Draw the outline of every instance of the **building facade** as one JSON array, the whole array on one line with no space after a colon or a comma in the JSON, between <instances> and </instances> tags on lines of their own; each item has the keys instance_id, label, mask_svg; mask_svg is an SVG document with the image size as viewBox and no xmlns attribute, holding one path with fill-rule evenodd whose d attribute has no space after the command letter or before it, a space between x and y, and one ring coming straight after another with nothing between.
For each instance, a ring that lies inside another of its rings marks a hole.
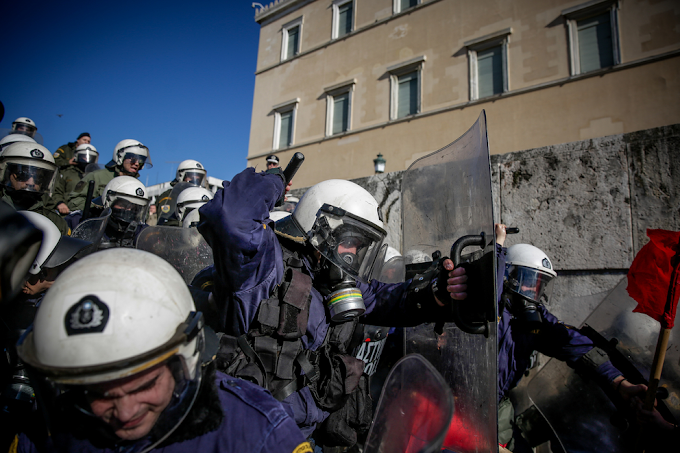
<instances>
[{"instance_id":1,"label":"building facade","mask_svg":"<svg viewBox=\"0 0 680 453\"><path fill-rule=\"evenodd\" d=\"M329 178L351 179L373 175L376 154L383 154L388 172L406 169L414 160L446 145L465 132L485 109L491 154L501 154L680 123L680 3L674 0L516 0L502 2L491 0L282 0L257 9L255 19L261 26L248 158L248 165L263 169L266 155L277 154L283 166L297 150L306 155L305 165L296 177L296 186L304 187Z\"/></svg>"}]
</instances>

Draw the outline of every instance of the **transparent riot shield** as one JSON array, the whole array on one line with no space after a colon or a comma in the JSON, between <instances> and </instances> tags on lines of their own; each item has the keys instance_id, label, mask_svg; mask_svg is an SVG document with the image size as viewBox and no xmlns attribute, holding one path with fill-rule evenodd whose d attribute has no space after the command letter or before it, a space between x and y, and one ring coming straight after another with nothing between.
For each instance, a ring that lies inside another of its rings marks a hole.
<instances>
[{"instance_id":1,"label":"transparent riot shield","mask_svg":"<svg viewBox=\"0 0 680 453\"><path fill-rule=\"evenodd\" d=\"M454 401L448 386L436 369L420 355L414 354L403 357L392 369L384 386L364 448L364 453L392 452L417 453L436 452L440 451L454 411Z\"/></svg>"},{"instance_id":2,"label":"transparent riot shield","mask_svg":"<svg viewBox=\"0 0 680 453\"><path fill-rule=\"evenodd\" d=\"M485 114L483 110L476 123L460 138L444 148L414 162L404 174L402 184L403 252L407 257L424 255L427 259L413 261L426 263L435 251L447 256L457 240L472 235L480 236L484 245L483 252L489 261L483 273L477 276L475 283L468 282L468 287L487 289L487 293L483 298L469 299L457 307L486 307L488 319L484 329L486 335L469 334L452 322L445 323L442 336L435 333L431 324L405 329L405 352L423 354L443 376L450 387L456 401L455 429L450 432L445 447L457 452L488 452L497 450L497 344L494 234L490 163Z\"/></svg>"},{"instance_id":3,"label":"transparent riot shield","mask_svg":"<svg viewBox=\"0 0 680 453\"><path fill-rule=\"evenodd\" d=\"M150 252L166 260L180 273L187 284L191 283L195 275L201 270L214 263L212 249L195 227L190 229L162 226L149 226L142 231L137 239L136 248Z\"/></svg>"},{"instance_id":4,"label":"transparent riot shield","mask_svg":"<svg viewBox=\"0 0 680 453\"><path fill-rule=\"evenodd\" d=\"M71 234L71 237L85 240L93 243L94 244L93 248L95 249L99 246L104 234L108 220L111 214L111 208L106 207L98 217L90 218L78 224Z\"/></svg>"},{"instance_id":5,"label":"transparent riot shield","mask_svg":"<svg viewBox=\"0 0 680 453\"><path fill-rule=\"evenodd\" d=\"M534 405L547 420L567 452L631 452L640 451L636 446L638 427L635 422L635 415L623 401L607 386L600 388L593 380L583 378L563 362L552 358L527 385L529 397ZM593 330L601 335L610 348L607 352L614 365L633 383L647 383L660 328L658 322L643 314L631 312L638 304L626 294L627 278L624 278L609 294L586 320L582 327L584 333ZM665 359L660 385L669 396L656 407L669 422L677 424L680 418L680 327L677 323L671 333ZM648 437L646 441L656 441ZM646 451L657 451L652 448Z\"/></svg>"}]
</instances>

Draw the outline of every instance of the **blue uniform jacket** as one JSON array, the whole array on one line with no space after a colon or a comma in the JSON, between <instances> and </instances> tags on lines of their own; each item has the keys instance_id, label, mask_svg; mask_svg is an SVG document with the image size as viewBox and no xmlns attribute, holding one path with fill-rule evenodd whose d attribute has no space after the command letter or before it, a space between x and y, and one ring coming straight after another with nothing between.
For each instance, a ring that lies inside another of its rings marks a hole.
<instances>
[{"instance_id":1,"label":"blue uniform jacket","mask_svg":"<svg viewBox=\"0 0 680 453\"><path fill-rule=\"evenodd\" d=\"M222 422L218 428L199 437L182 442L174 443L161 448L153 448L151 452L166 453L194 452L209 453L248 452L274 453L311 452L310 448L304 448L305 438L283 406L262 388L242 380L233 378L221 372L216 372L216 383L224 417ZM67 452L72 453L113 452L113 450L96 448L87 441L69 438L67 444L58 447L48 441L45 449L37 449L25 435L20 434L17 453Z\"/></svg>"},{"instance_id":2,"label":"blue uniform jacket","mask_svg":"<svg viewBox=\"0 0 680 453\"><path fill-rule=\"evenodd\" d=\"M262 300L269 298L276 286L282 281L284 268L283 253L269 216L277 201L284 192L283 178L275 174L258 173L252 168L248 168L225 183L212 200L200 208L201 219L198 228L213 250L216 275L214 293L220 312L220 323L228 335L239 336L247 332ZM419 305L407 304L406 297L410 281L397 284L385 284L374 280L369 284L358 282L357 286L362 292L367 311L360 321L366 324L388 326L411 326L435 319L432 314L440 308L435 302L430 291L424 291ZM311 434L316 424L323 421L328 415L317 407L312 398L309 389L305 388L283 400L292 406L296 421L305 434ZM322 344L329 328L323 297L313 288L306 335L301 339L305 348L315 350Z\"/></svg>"},{"instance_id":3,"label":"blue uniform jacket","mask_svg":"<svg viewBox=\"0 0 680 453\"><path fill-rule=\"evenodd\" d=\"M580 358L594 347L592 341L587 337L583 335L575 328L562 323L543 306L539 304L538 309L544 319L539 334L528 333L517 327L516 321L506 306L499 315L498 330L498 402L511 390L516 386L529 366L531 353L535 350L545 355L573 364ZM599 366L596 371L599 376L608 382L622 374L608 361ZM502 291L506 249L497 245L498 269L497 281L499 296Z\"/></svg>"}]
</instances>

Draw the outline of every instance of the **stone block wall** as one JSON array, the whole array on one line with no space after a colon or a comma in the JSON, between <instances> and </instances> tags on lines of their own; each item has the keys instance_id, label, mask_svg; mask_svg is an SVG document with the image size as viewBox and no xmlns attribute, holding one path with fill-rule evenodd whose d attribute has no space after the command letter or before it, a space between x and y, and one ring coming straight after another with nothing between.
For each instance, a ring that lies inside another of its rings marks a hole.
<instances>
[{"instance_id":1,"label":"stone block wall","mask_svg":"<svg viewBox=\"0 0 680 453\"><path fill-rule=\"evenodd\" d=\"M624 277L637 251L647 242L646 228L655 228L680 231L680 124L664 127L510 153L491 157L495 220L521 229L519 234L509 236L506 245L530 243L544 250L553 261L558 274L550 310L566 322L579 325L605 295ZM388 233L387 242L399 250L401 242L401 207L400 192L402 171L353 180L374 195L380 204ZM305 189L298 189L293 192L299 197Z\"/></svg>"}]
</instances>

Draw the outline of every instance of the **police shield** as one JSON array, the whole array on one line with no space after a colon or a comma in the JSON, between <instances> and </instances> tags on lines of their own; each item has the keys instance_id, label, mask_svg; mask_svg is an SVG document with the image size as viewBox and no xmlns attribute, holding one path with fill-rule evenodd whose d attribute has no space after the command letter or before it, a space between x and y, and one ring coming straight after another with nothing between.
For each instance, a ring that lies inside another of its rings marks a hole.
<instances>
[{"instance_id":1,"label":"police shield","mask_svg":"<svg viewBox=\"0 0 680 453\"><path fill-rule=\"evenodd\" d=\"M546 419L567 452L595 451L600 452L631 452L642 451L636 445L639 432L635 415L627 402L623 401L609 385L598 386L594 380L578 374L565 363L552 358L527 385L527 391L531 402ZM634 384L645 383L649 377L660 327L658 322L643 314L631 312L638 304L626 294L627 278L624 278L586 319L581 331L592 339L597 346L606 351L613 364ZM656 409L670 423L677 424L680 418L680 325L676 324L671 332L660 382L661 396L666 398L659 401ZM671 439L647 434L643 433L642 438L648 451L670 451L662 444ZM524 437L539 437L530 432Z\"/></svg>"},{"instance_id":2,"label":"police shield","mask_svg":"<svg viewBox=\"0 0 680 453\"><path fill-rule=\"evenodd\" d=\"M186 283L190 284L196 274L201 270L213 264L213 251L196 228L182 228L162 226L149 226L142 231L137 239L136 248L150 252L166 260L181 274Z\"/></svg>"},{"instance_id":3,"label":"police shield","mask_svg":"<svg viewBox=\"0 0 680 453\"><path fill-rule=\"evenodd\" d=\"M484 245L467 251L483 255L490 261L482 272L478 274L474 282L468 281L469 290L475 287L488 289L485 297L469 298L455 307L485 307L487 319L480 324L483 335L471 334L453 322L444 323L441 336L434 332L432 324L405 329L405 353L418 353L427 358L444 377L451 389L456 401L456 410L451 431L444 446L457 452L484 452L497 450L497 346L494 235L490 163L485 114L483 110L476 123L460 138L444 148L414 162L404 174L402 184L403 252L408 262L420 263L411 266L429 266L432 254L448 255L453 244L470 237L477 237L476 243Z\"/></svg>"},{"instance_id":4,"label":"police shield","mask_svg":"<svg viewBox=\"0 0 680 453\"><path fill-rule=\"evenodd\" d=\"M366 453L391 452L420 453L438 452L440 451L454 411L454 401L448 385L437 370L420 355L412 354L404 357L393 367L387 379L377 406L376 413L363 450Z\"/></svg>"},{"instance_id":5,"label":"police shield","mask_svg":"<svg viewBox=\"0 0 680 453\"><path fill-rule=\"evenodd\" d=\"M106 207L98 217L90 218L82 222L75 227L71 234L71 237L85 240L93 243L95 249L98 247L103 237L107 224L109 218L111 214L111 208Z\"/></svg>"}]
</instances>

